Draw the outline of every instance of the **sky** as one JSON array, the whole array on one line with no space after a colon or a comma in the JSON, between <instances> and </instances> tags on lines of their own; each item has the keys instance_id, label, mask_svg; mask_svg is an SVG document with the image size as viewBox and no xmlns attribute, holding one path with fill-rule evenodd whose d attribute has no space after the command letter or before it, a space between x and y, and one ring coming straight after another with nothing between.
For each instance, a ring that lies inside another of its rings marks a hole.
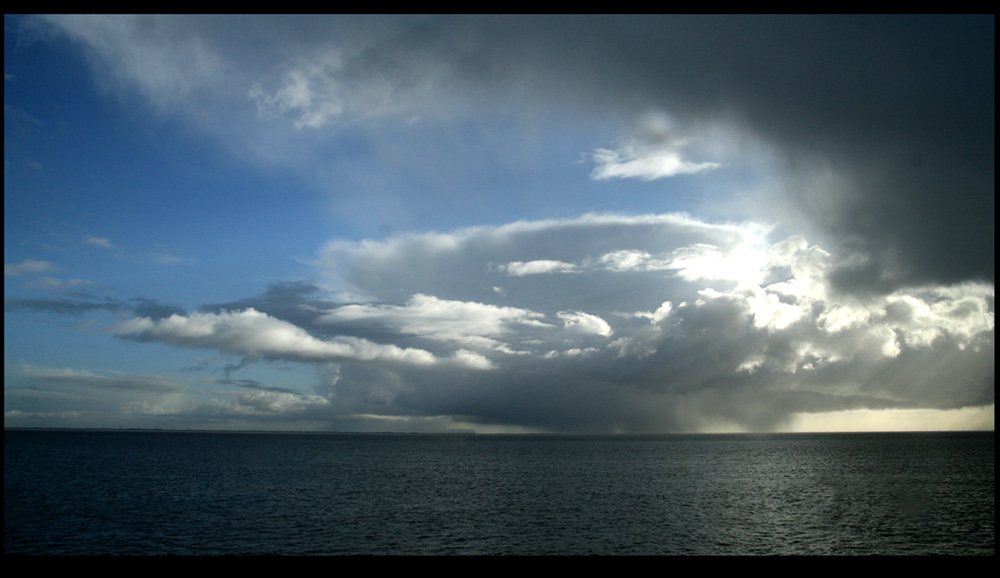
<instances>
[{"instance_id":1,"label":"sky","mask_svg":"<svg viewBox=\"0 0 1000 578\"><path fill-rule=\"evenodd\" d=\"M57 427L517 433L614 433L965 430L994 429L994 16L418 16L4 16L4 427Z\"/></svg>"}]
</instances>

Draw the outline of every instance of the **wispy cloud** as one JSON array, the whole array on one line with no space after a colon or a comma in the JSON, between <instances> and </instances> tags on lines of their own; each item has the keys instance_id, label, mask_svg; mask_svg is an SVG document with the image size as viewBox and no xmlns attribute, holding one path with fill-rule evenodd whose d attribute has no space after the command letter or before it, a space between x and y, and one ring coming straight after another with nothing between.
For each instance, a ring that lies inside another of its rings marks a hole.
<instances>
[{"instance_id":1,"label":"wispy cloud","mask_svg":"<svg viewBox=\"0 0 1000 578\"><path fill-rule=\"evenodd\" d=\"M115 257L129 261L136 264L175 265L197 263L196 259L174 255L162 252L128 253L123 251L116 254Z\"/></svg>"},{"instance_id":2,"label":"wispy cloud","mask_svg":"<svg viewBox=\"0 0 1000 578\"><path fill-rule=\"evenodd\" d=\"M38 126L42 126L45 124L33 116L22 110L5 104L4 107L4 119L5 123L18 124L28 124Z\"/></svg>"},{"instance_id":3,"label":"wispy cloud","mask_svg":"<svg viewBox=\"0 0 1000 578\"><path fill-rule=\"evenodd\" d=\"M29 274L39 274L57 271L61 268L53 262L32 260L26 260L16 264L4 263L4 276L19 276Z\"/></svg>"},{"instance_id":4,"label":"wispy cloud","mask_svg":"<svg viewBox=\"0 0 1000 578\"><path fill-rule=\"evenodd\" d=\"M162 250L146 251L137 251L115 244L109 238L86 235L81 242L87 245L103 249L114 250L113 256L118 259L126 260L135 264L146 264L169 265L188 264L196 262L195 259L177 256Z\"/></svg>"},{"instance_id":5,"label":"wispy cloud","mask_svg":"<svg viewBox=\"0 0 1000 578\"><path fill-rule=\"evenodd\" d=\"M98 372L89 370L45 367L28 364L20 364L14 368L14 376L19 383L56 385L55 384L84 386L98 389L153 392L158 393L175 393L186 389L169 377L156 375L137 375L114 371L104 371Z\"/></svg>"},{"instance_id":6,"label":"wispy cloud","mask_svg":"<svg viewBox=\"0 0 1000 578\"><path fill-rule=\"evenodd\" d=\"M76 298L52 299L22 298L9 298L4 301L4 311L23 311L42 312L69 315L82 315L88 313L104 311L124 315L136 315L145 317L158 318L167 317L174 314L183 313L183 309L176 306L163 304L155 300L141 297L128 299L112 299L108 298L100 299L84 295ZM53 285L61 290L64 286L60 281Z\"/></svg>"},{"instance_id":7,"label":"wispy cloud","mask_svg":"<svg viewBox=\"0 0 1000 578\"><path fill-rule=\"evenodd\" d=\"M115 246L109 239L105 238L90 236L86 236L83 240L84 243L90 245L102 248L111 249L115 248Z\"/></svg>"},{"instance_id":8,"label":"wispy cloud","mask_svg":"<svg viewBox=\"0 0 1000 578\"><path fill-rule=\"evenodd\" d=\"M215 53L196 38L182 32L185 24L180 20L154 18L140 15L63 15L46 17L62 31L73 39L84 43L95 64L110 66L110 75L101 77L109 89L113 81L119 85L114 88L121 91L126 88L121 82L129 83L128 89L137 86L145 97L161 109L165 109L225 76L226 70L223 62Z\"/></svg>"},{"instance_id":9,"label":"wispy cloud","mask_svg":"<svg viewBox=\"0 0 1000 578\"><path fill-rule=\"evenodd\" d=\"M49 291L60 292L78 291L82 288L89 287L94 287L98 285L96 282L82 279L62 279L46 276L41 276L28 281L23 285L27 288L33 288L44 289Z\"/></svg>"}]
</instances>

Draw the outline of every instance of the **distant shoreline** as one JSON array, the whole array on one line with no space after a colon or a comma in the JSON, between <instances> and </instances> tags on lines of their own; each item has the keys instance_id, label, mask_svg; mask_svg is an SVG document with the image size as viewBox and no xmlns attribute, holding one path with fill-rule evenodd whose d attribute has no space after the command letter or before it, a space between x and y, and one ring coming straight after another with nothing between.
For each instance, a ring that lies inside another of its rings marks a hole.
<instances>
[{"instance_id":1,"label":"distant shoreline","mask_svg":"<svg viewBox=\"0 0 1000 578\"><path fill-rule=\"evenodd\" d=\"M962 435L993 435L995 430L938 430L916 431L877 431L813 432L717 432L709 433L689 432L655 433L480 433L473 431L431 432L381 431L376 432L350 431L278 430L177 429L157 428L111 428L37 427L17 426L4 428L4 433L13 431L36 432L154 433L290 435L339 436L356 436L457 437L530 438L665 438L688 437L796 437L820 435L848 436L881 435L901 435L912 436L949 434Z\"/></svg>"}]
</instances>

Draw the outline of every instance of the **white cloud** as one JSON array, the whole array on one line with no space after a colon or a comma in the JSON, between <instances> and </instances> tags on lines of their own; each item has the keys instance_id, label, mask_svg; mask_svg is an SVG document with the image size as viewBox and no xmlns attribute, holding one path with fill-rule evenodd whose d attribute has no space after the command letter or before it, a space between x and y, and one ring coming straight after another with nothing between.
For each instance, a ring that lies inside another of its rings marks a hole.
<instances>
[{"instance_id":1,"label":"white cloud","mask_svg":"<svg viewBox=\"0 0 1000 578\"><path fill-rule=\"evenodd\" d=\"M464 349L461 349L455 353L454 359L459 365L481 370L487 370L494 369L496 366L485 356L475 352Z\"/></svg>"},{"instance_id":2,"label":"white cloud","mask_svg":"<svg viewBox=\"0 0 1000 578\"><path fill-rule=\"evenodd\" d=\"M664 301L654 312L637 312L633 314L635 317L649 318L651 323L656 324L662 323L670 314L673 309L673 304L669 301Z\"/></svg>"},{"instance_id":3,"label":"white cloud","mask_svg":"<svg viewBox=\"0 0 1000 578\"><path fill-rule=\"evenodd\" d=\"M670 262L668 259L658 258L644 251L635 249L624 249L607 253L603 255L598 259L598 263L603 266L612 271L620 272L629 271L648 271L665 270L670 268Z\"/></svg>"},{"instance_id":4,"label":"white cloud","mask_svg":"<svg viewBox=\"0 0 1000 578\"><path fill-rule=\"evenodd\" d=\"M680 216L627 217L604 215L568 221L525 222L494 228L484 227L451 233L393 238L381 243L331 244L325 259L336 257L341 279L360 281L362 292L391 299L390 288L421 287L420 298L406 306L347 306L337 314L344 318L352 310L373 317L401 316L405 310L413 322L426 322L430 333L446 336L454 335L431 316L431 304L450 310L455 323L461 311L470 314L462 320L479 319L461 331L462 335L498 335L498 317L486 312L515 311L507 320L533 312L531 319L539 320L538 314L553 315L567 311L627 311L632 294L669 297L651 300L651 309L688 297L706 302L724 297L743 303L757 328L784 329L805 316L814 317L820 330L834 333L855 323L865 323L881 305L839 298L830 292L826 276L834 263L832 255L796 236L772 245L763 241L770 228L754 224L734 225L711 225ZM480 277L467 272L489 270L489 262L507 262L502 272L576 272L572 279L535 275L519 275L520 282L504 286L504 301L524 306L504 310L488 304L496 296L495 285L469 282ZM955 309L951 317L960 325L963 313L977 319L968 333L955 329L951 334L968 336L989 327L984 309L987 305L980 285L968 302L964 292L952 287L947 294L965 305L938 304L938 310ZM483 296L473 304L430 297L449 290ZM527 252L559 254L562 259L509 259ZM670 271L678 281L668 283L664 277L642 277L637 274ZM947 327L943 313L927 320L930 325ZM413 334L416 330L397 319L396 326ZM904 304L899 296L888 297L900 311ZM559 309L558 305L575 301L585 306ZM660 320L672 309L646 315ZM624 244L633 248L608 251L609 246ZM537 293L539 287L547 287L559 293ZM566 242L555 242L557 231ZM535 304L549 302L554 309Z\"/></svg>"},{"instance_id":5,"label":"white cloud","mask_svg":"<svg viewBox=\"0 0 1000 578\"><path fill-rule=\"evenodd\" d=\"M558 317L564 321L565 328L585 334L594 334L609 337L613 332L609 324L604 320L598 316L578 311L573 312L558 312Z\"/></svg>"},{"instance_id":6,"label":"white cloud","mask_svg":"<svg viewBox=\"0 0 1000 578\"><path fill-rule=\"evenodd\" d=\"M881 299L857 300L831 291L828 275L836 264L834 256L796 236L772 244L765 241L770 228L755 223L715 225L699 222L682 215L635 216L593 215L573 220L525 222L442 233L391 238L383 242L337 243L329 245L322 262L335 263L336 282L350 281L362 293L387 302L401 289L413 288L415 295L406 305L347 305L327 313L326 321L366 320L383 324L402 332L438 340L509 335L518 323L522 331L544 325L549 316L605 336L620 332L603 320L620 311L640 311L654 323L725 300L740 310L752 327L772 332L789 329L798 323L812 323L818 344L847 330L852 339L861 339L862 332L879 343L878 352L895 353L894 334L913 347L930 344L935 337L947 334L965 344L992 328L991 288L984 285L920 288L893 293ZM504 307L489 304L498 297L494 284L480 280L496 261L508 263L496 270L512 279L503 289ZM559 259L516 259L531 252L558 255ZM436 296L445 292L477 299L448 299ZM530 332L532 339L546 339L545 334ZM575 275L540 275L573 271ZM645 300L649 308L634 308ZM667 272L670 278L648 273Z\"/></svg>"},{"instance_id":7,"label":"white cloud","mask_svg":"<svg viewBox=\"0 0 1000 578\"><path fill-rule=\"evenodd\" d=\"M684 158L681 149L683 141L652 146L637 142L630 142L617 149L598 149L590 156L596 165L590 176L596 180L605 180L613 178L636 178L647 181L684 174L693 174L718 168L723 165L717 162L692 162Z\"/></svg>"},{"instance_id":8,"label":"white cloud","mask_svg":"<svg viewBox=\"0 0 1000 578\"><path fill-rule=\"evenodd\" d=\"M361 322L388 326L404 334L419 335L432 340L454 341L472 347L479 345L495 347L499 344L491 338L507 333L516 325L544 326L542 314L524 309L491 305L482 303L440 299L433 296L416 294L404 305L367 305L363 304L347 305L325 312L319 319L319 323L330 323Z\"/></svg>"},{"instance_id":9,"label":"white cloud","mask_svg":"<svg viewBox=\"0 0 1000 578\"><path fill-rule=\"evenodd\" d=\"M517 263L513 272L581 273L605 268L624 269L638 264L646 272L669 267L673 251L699 243L726 248L722 253L728 258L738 248L764 245L771 228L757 223L706 223L680 213L650 215L589 214L575 219L523 221L492 227L473 227L452 232L394 236L383 241L332 241L321 252L319 264L327 279L327 289L377 301L398 300L399 288L408 287L410 292L486 303L496 297L494 274L502 274L506 280L502 289L514 304L530 288L574 286L576 290L565 293L568 300L593 286L589 281L558 279L566 275L510 275L510 264ZM603 295L613 303L616 299L615 291L603 291ZM632 263L622 257L637 256Z\"/></svg>"},{"instance_id":10,"label":"white cloud","mask_svg":"<svg viewBox=\"0 0 1000 578\"><path fill-rule=\"evenodd\" d=\"M163 319L134 318L118 324L111 328L112 333L142 340L161 341L186 347L216 349L225 352L248 356L297 361L378 361L394 363L431 364L436 360L430 352L412 348L401 348L394 345L384 345L353 337L339 337L333 340L318 340L303 329L292 324L266 315L251 308L242 311L213 314L195 313L185 316L175 314Z\"/></svg>"},{"instance_id":11,"label":"white cloud","mask_svg":"<svg viewBox=\"0 0 1000 578\"><path fill-rule=\"evenodd\" d=\"M569 273L577 271L577 266L571 263L566 263L561 261L549 260L536 260L528 262L515 261L502 266L501 269L507 272L508 275L517 276L534 275L552 273Z\"/></svg>"}]
</instances>

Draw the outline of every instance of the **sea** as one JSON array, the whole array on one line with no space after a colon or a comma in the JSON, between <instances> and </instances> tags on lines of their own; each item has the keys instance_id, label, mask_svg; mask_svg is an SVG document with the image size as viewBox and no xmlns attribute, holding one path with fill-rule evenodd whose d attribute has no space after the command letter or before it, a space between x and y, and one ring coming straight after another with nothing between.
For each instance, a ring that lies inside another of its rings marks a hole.
<instances>
[{"instance_id":1,"label":"sea","mask_svg":"<svg viewBox=\"0 0 1000 578\"><path fill-rule=\"evenodd\" d=\"M320 556L994 556L994 432L611 436L363 434L6 429L4 433L4 555L52 556Z\"/></svg>"}]
</instances>

